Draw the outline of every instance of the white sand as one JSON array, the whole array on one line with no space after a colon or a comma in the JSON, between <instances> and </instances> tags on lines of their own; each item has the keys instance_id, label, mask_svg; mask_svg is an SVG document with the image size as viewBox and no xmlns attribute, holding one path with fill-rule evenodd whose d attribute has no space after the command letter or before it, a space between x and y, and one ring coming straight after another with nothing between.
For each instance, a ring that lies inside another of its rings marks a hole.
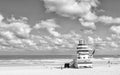
<instances>
[{"instance_id":1,"label":"white sand","mask_svg":"<svg viewBox=\"0 0 120 75\"><path fill-rule=\"evenodd\" d=\"M0 75L120 75L120 64L114 64L114 63L109 66L108 63L107 65L105 60L100 61L102 60L99 61L97 60L98 63L96 63L96 60L95 62L94 60L94 64L93 68L77 69L57 69L43 65L44 66L0 66ZM104 63L105 64L100 64L100 63L101 62L102 63L103 61Z\"/></svg>"}]
</instances>

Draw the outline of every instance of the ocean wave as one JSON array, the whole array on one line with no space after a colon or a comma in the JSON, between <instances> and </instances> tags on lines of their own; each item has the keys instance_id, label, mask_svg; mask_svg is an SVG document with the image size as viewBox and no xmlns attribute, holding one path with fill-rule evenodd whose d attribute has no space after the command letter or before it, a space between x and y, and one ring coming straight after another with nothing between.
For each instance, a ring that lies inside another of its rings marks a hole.
<instances>
[{"instance_id":1,"label":"ocean wave","mask_svg":"<svg viewBox=\"0 0 120 75\"><path fill-rule=\"evenodd\" d=\"M53 64L63 64L69 62L70 62L74 59L41 59L43 60L37 59L13 59L15 60L11 59L13 60L0 60L0 65L15 65L19 64L23 65L21 64L26 65L45 65L48 64L46 65ZM120 58L113 58L109 57L111 58L93 58L90 60L94 62L95 61L110 61L108 60L113 61L120 61Z\"/></svg>"},{"instance_id":2,"label":"ocean wave","mask_svg":"<svg viewBox=\"0 0 120 75\"><path fill-rule=\"evenodd\" d=\"M28 59L13 59L15 60L11 59L13 60L0 60L0 65L9 64L14 64L12 65L17 64L25 64L29 65L33 64L31 65L36 64L42 65L47 64L56 64L57 63L58 64L68 62L72 60L70 59L45 59L41 60L33 59L35 60L31 59L26 60Z\"/></svg>"}]
</instances>

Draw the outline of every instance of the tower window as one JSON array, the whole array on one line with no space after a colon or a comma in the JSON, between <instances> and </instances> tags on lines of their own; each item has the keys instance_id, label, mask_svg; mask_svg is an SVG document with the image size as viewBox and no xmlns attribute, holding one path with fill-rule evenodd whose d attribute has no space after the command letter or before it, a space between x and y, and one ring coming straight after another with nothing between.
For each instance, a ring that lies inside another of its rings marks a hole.
<instances>
[{"instance_id":1,"label":"tower window","mask_svg":"<svg viewBox=\"0 0 120 75\"><path fill-rule=\"evenodd\" d=\"M82 58L85 59L85 57Z\"/></svg>"},{"instance_id":2,"label":"tower window","mask_svg":"<svg viewBox=\"0 0 120 75\"><path fill-rule=\"evenodd\" d=\"M81 57L78 57L79 60Z\"/></svg>"}]
</instances>

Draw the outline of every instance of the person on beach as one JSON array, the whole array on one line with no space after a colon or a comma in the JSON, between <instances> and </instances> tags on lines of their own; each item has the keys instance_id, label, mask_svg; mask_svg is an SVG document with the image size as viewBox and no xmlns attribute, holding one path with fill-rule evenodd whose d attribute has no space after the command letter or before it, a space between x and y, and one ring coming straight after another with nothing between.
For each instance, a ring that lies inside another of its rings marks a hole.
<instances>
[{"instance_id":1,"label":"person on beach","mask_svg":"<svg viewBox=\"0 0 120 75\"><path fill-rule=\"evenodd\" d=\"M110 59L107 63L109 67L111 66L111 62Z\"/></svg>"}]
</instances>

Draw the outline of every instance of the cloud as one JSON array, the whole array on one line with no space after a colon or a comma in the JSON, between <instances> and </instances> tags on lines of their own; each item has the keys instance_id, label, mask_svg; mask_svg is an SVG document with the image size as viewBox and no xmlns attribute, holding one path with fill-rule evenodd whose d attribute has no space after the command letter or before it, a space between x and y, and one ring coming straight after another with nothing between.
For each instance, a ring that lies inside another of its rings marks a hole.
<instances>
[{"instance_id":1,"label":"cloud","mask_svg":"<svg viewBox=\"0 0 120 75\"><path fill-rule=\"evenodd\" d=\"M0 17L0 22L2 22L4 18L1 14Z\"/></svg>"},{"instance_id":2,"label":"cloud","mask_svg":"<svg viewBox=\"0 0 120 75\"><path fill-rule=\"evenodd\" d=\"M111 47L115 47L116 48L120 46L118 44L114 42L111 42L109 43Z\"/></svg>"},{"instance_id":3,"label":"cloud","mask_svg":"<svg viewBox=\"0 0 120 75\"><path fill-rule=\"evenodd\" d=\"M11 23L12 22L18 22L27 23L28 19L27 17L21 17L18 19L15 18L13 14L11 17L12 18L7 18L7 21Z\"/></svg>"},{"instance_id":4,"label":"cloud","mask_svg":"<svg viewBox=\"0 0 120 75\"><path fill-rule=\"evenodd\" d=\"M99 37L94 38L90 36L88 36L88 40L89 44L93 45L93 47L95 47L96 49L100 49L104 48L102 49L111 48L116 48L116 50L119 46L117 42L111 39L113 38L109 37L104 38L107 40L105 40L102 38L98 36Z\"/></svg>"},{"instance_id":5,"label":"cloud","mask_svg":"<svg viewBox=\"0 0 120 75\"><path fill-rule=\"evenodd\" d=\"M90 36L88 36L88 41L90 44L94 44L95 43L94 38L93 38Z\"/></svg>"},{"instance_id":6,"label":"cloud","mask_svg":"<svg viewBox=\"0 0 120 75\"><path fill-rule=\"evenodd\" d=\"M14 33L13 33L9 31L1 31L0 34L3 38L7 39L11 39L10 40L15 38L15 37Z\"/></svg>"},{"instance_id":7,"label":"cloud","mask_svg":"<svg viewBox=\"0 0 120 75\"><path fill-rule=\"evenodd\" d=\"M88 36L88 41L92 43L103 43L103 39L102 38L98 36L99 37L94 38L90 36Z\"/></svg>"},{"instance_id":8,"label":"cloud","mask_svg":"<svg viewBox=\"0 0 120 75\"><path fill-rule=\"evenodd\" d=\"M111 34L111 38L114 39L120 39L120 35L118 34Z\"/></svg>"},{"instance_id":9,"label":"cloud","mask_svg":"<svg viewBox=\"0 0 120 75\"><path fill-rule=\"evenodd\" d=\"M79 39L81 38L81 35L76 33L77 32L72 31L66 34L60 34L62 35L58 37L52 36L54 37L46 36L43 37L46 42L47 40L47 43L45 43L53 48L51 49L59 49L59 48L64 50L65 49L67 48L68 49L74 48L75 46L75 44L77 44Z\"/></svg>"},{"instance_id":10,"label":"cloud","mask_svg":"<svg viewBox=\"0 0 120 75\"><path fill-rule=\"evenodd\" d=\"M78 41L81 37L81 35L76 33L75 31L70 31L70 32L66 34L62 34L59 41L57 41L61 43L60 44L62 48L66 48L71 49L69 48L74 48L77 43L78 45Z\"/></svg>"},{"instance_id":11,"label":"cloud","mask_svg":"<svg viewBox=\"0 0 120 75\"><path fill-rule=\"evenodd\" d=\"M93 34L95 32L92 30L83 30L83 33L88 34Z\"/></svg>"},{"instance_id":12,"label":"cloud","mask_svg":"<svg viewBox=\"0 0 120 75\"><path fill-rule=\"evenodd\" d=\"M12 39L8 41L10 44L22 44L22 40L20 39Z\"/></svg>"},{"instance_id":13,"label":"cloud","mask_svg":"<svg viewBox=\"0 0 120 75\"><path fill-rule=\"evenodd\" d=\"M91 11L92 7L97 7L97 6L98 1L96 0L84 0L78 1L80 0L76 1L78 0L68 0L70 1L66 0L44 0L45 6L47 10L47 11L52 12L57 12L55 13L59 14L63 16L70 17L78 17L78 16L80 17L84 17L86 19L90 19L90 17L87 16L88 15L95 16ZM93 18L92 16L91 19L92 18Z\"/></svg>"},{"instance_id":14,"label":"cloud","mask_svg":"<svg viewBox=\"0 0 120 75\"><path fill-rule=\"evenodd\" d=\"M57 37L61 35L59 32L55 31L55 28L59 28L60 26L56 24L55 20L53 19L48 19L44 21L42 21L34 26L35 29L46 28L51 35L52 33L52 35Z\"/></svg>"},{"instance_id":15,"label":"cloud","mask_svg":"<svg viewBox=\"0 0 120 75\"><path fill-rule=\"evenodd\" d=\"M62 36L62 38L67 40L72 43L78 43L78 41L81 37L82 36L74 31L70 31L70 32L66 34L62 34L61 38Z\"/></svg>"},{"instance_id":16,"label":"cloud","mask_svg":"<svg viewBox=\"0 0 120 75\"><path fill-rule=\"evenodd\" d=\"M18 36L18 37L29 37L29 35L31 31L31 28L30 25L27 24L28 24L23 22L23 21L20 21L21 20L17 21L14 17L14 20L12 20L12 22L10 21L10 23L6 23L1 20L1 22L0 22L0 29L1 31L9 31L9 33L11 33L14 34L15 36ZM4 18L3 18L4 19ZM15 20L15 21L14 20Z\"/></svg>"},{"instance_id":17,"label":"cloud","mask_svg":"<svg viewBox=\"0 0 120 75\"><path fill-rule=\"evenodd\" d=\"M89 12L84 16L83 17L84 21L85 20L94 22L98 17L95 13Z\"/></svg>"},{"instance_id":18,"label":"cloud","mask_svg":"<svg viewBox=\"0 0 120 75\"><path fill-rule=\"evenodd\" d=\"M66 17L74 18L78 18L78 19L80 22L82 26L89 28L96 29L96 22L101 22L107 24L107 25L115 23L116 24L120 24L120 18L118 17L119 18L114 18L110 16L102 15L98 16L97 14L96 16L96 9L98 8L95 8L99 6L97 5L101 3L97 0L68 0L70 1L66 0L44 0L45 8L48 10L46 11L53 12L54 12L59 15Z\"/></svg>"},{"instance_id":19,"label":"cloud","mask_svg":"<svg viewBox=\"0 0 120 75\"><path fill-rule=\"evenodd\" d=\"M64 49L62 50L66 49L68 50L73 49L78 42L79 39L82 38L81 34L76 33L75 31L71 31L65 34L62 34L57 31L56 32L56 28L60 28L60 26L56 23L54 19L49 19L40 21L40 23L37 23L32 29L30 26L27 22L27 18L18 19L18 20L13 17L10 19L6 21L8 21L7 23L3 21L4 18L1 14L0 31L0 44L1 48L15 48L19 49L20 48L24 50L29 50L27 49L34 50L47 50L60 49ZM101 44L99 45L101 46L105 45L105 43L102 38L99 37L95 38L89 36L88 38L89 42L94 44L99 43L103 43ZM47 29L48 32L52 35L54 36L43 35L33 34L31 32L33 29L37 30L42 29ZM87 24L83 24L85 25L89 27L89 25L91 25L90 27L95 28L94 21L92 24L92 21L84 21L83 19L83 23L85 22ZM111 44L115 46L115 44L113 44L115 43ZM114 28L113 30L115 30ZM88 33L87 31L86 33ZM116 46L117 47L117 44Z\"/></svg>"},{"instance_id":20,"label":"cloud","mask_svg":"<svg viewBox=\"0 0 120 75\"><path fill-rule=\"evenodd\" d=\"M92 29L96 29L95 23L93 22L81 22L81 25L85 27L91 28Z\"/></svg>"},{"instance_id":21,"label":"cloud","mask_svg":"<svg viewBox=\"0 0 120 75\"><path fill-rule=\"evenodd\" d=\"M120 26L112 26L110 29L111 31L117 34L120 34Z\"/></svg>"},{"instance_id":22,"label":"cloud","mask_svg":"<svg viewBox=\"0 0 120 75\"><path fill-rule=\"evenodd\" d=\"M70 31L70 32L66 34L62 34L57 31L56 32L56 28L60 28L61 27L57 24L56 23L54 19L49 19L40 21L40 23L37 23L32 29L30 26L27 22L27 18L22 17L22 19L14 19L16 18L12 16L12 18L6 20L8 21L6 22L3 21L4 18L1 14L0 30L0 47L3 48L9 49L9 48L13 50L19 49L26 50L48 50L59 49L59 48L63 49L63 50L67 48L68 50L72 48L74 48L75 44L77 44L79 39L80 39L81 35L76 33L75 31ZM33 29L37 30L42 29L47 29L48 32L52 35L54 36L43 35L33 34L31 33Z\"/></svg>"},{"instance_id":23,"label":"cloud","mask_svg":"<svg viewBox=\"0 0 120 75\"><path fill-rule=\"evenodd\" d=\"M113 39L110 37L106 37L106 40L111 41Z\"/></svg>"},{"instance_id":24,"label":"cloud","mask_svg":"<svg viewBox=\"0 0 120 75\"><path fill-rule=\"evenodd\" d=\"M3 46L5 47L3 48L8 48L6 47L13 48L17 48L15 47L20 48L20 47L23 48L26 46L26 47L28 46L23 44L27 43L28 45L32 45L33 44L30 39L30 33L32 29L28 23L27 22L27 18L23 17L22 17L19 19L17 19L14 17L11 18L6 20L7 21L2 21L5 19L1 14L0 17L0 39L3 39L0 41L0 45Z\"/></svg>"},{"instance_id":25,"label":"cloud","mask_svg":"<svg viewBox=\"0 0 120 75\"><path fill-rule=\"evenodd\" d=\"M66 0L44 0L45 6L45 7L47 10L47 11L51 12L55 12L60 15L63 16L73 18L79 17L81 19L82 17L83 21L82 22L80 21L82 25L86 27L95 28L95 26L93 20L94 22L97 18L96 14L94 13L96 12L92 12L93 9L91 8L96 8L99 3L99 1L97 0L68 0L70 1ZM86 22L83 22L84 21Z\"/></svg>"},{"instance_id":26,"label":"cloud","mask_svg":"<svg viewBox=\"0 0 120 75\"><path fill-rule=\"evenodd\" d=\"M44 44L48 44L48 43L44 38L44 37L36 35L31 35L31 40L34 40L34 42Z\"/></svg>"},{"instance_id":27,"label":"cloud","mask_svg":"<svg viewBox=\"0 0 120 75\"><path fill-rule=\"evenodd\" d=\"M105 47L107 45L107 41L103 40L104 39L98 36L94 38L90 36L88 36L88 43L92 45L93 47L98 48Z\"/></svg>"},{"instance_id":28,"label":"cloud","mask_svg":"<svg viewBox=\"0 0 120 75\"><path fill-rule=\"evenodd\" d=\"M3 45L8 45L8 44L4 38L0 38L0 46Z\"/></svg>"},{"instance_id":29,"label":"cloud","mask_svg":"<svg viewBox=\"0 0 120 75\"><path fill-rule=\"evenodd\" d=\"M98 19L98 21L108 24L115 24L113 23L117 24L120 24L120 18L118 17L119 18L114 18L110 16L108 16L102 15L104 16L100 16Z\"/></svg>"}]
</instances>

